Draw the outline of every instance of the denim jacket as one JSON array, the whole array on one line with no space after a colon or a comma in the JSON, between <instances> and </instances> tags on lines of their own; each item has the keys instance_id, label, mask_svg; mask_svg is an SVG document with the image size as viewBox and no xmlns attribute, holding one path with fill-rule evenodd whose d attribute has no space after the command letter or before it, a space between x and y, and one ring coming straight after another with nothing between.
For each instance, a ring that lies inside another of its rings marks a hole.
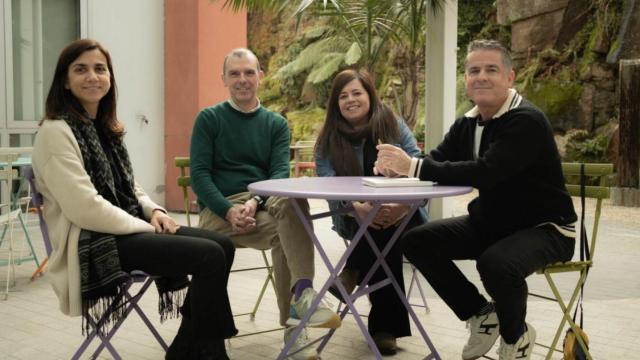
<instances>
[{"instance_id":1,"label":"denim jacket","mask_svg":"<svg viewBox=\"0 0 640 360\"><path fill-rule=\"evenodd\" d=\"M422 153L417 146L416 140L411 131L402 119L398 120L400 135L398 141L395 145L401 148L408 154L414 158ZM354 218L346 215L333 215L332 218L333 225L332 229L338 233L342 238L351 240L358 228L358 226ZM321 157L317 150L315 154L316 172L318 177L325 177L336 176L336 173L329 159ZM329 208L333 211L348 206L350 202L344 201L328 200ZM353 144L353 149L359 162L362 167L364 154L362 142L361 144ZM425 207L419 207L419 215L424 224L427 220L427 213Z\"/></svg>"}]
</instances>

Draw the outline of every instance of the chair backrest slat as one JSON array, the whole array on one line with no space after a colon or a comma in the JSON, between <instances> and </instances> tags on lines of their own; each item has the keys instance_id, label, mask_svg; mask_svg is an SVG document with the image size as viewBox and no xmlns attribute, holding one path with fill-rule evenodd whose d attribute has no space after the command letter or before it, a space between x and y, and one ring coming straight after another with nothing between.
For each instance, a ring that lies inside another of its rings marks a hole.
<instances>
[{"instance_id":1,"label":"chair backrest slat","mask_svg":"<svg viewBox=\"0 0 640 360\"><path fill-rule=\"evenodd\" d=\"M589 250L592 259L594 254L595 250L603 199L609 198L610 194L610 190L607 184L607 176L613 173L613 164L597 163L592 164L584 164L584 173L587 179L597 179L598 185L591 185L585 186L585 198L591 198L596 199L596 205L594 213L593 225L591 231L590 246ZM566 180L569 177L580 176L581 172L581 163L562 163L562 169ZM581 197L581 190L579 184L566 184L568 192L574 197Z\"/></svg>"},{"instance_id":2,"label":"chair backrest slat","mask_svg":"<svg viewBox=\"0 0 640 360\"><path fill-rule=\"evenodd\" d=\"M186 174L190 166L190 157L175 157L174 162L175 166L179 168L180 174L177 179L177 185L182 188L184 205L185 214L187 221L187 225L191 227L190 214L190 206L189 193L188 189L191 185L190 176Z\"/></svg>"},{"instance_id":3,"label":"chair backrest slat","mask_svg":"<svg viewBox=\"0 0 640 360\"><path fill-rule=\"evenodd\" d=\"M38 216L40 228L45 246L47 256L50 256L52 251L52 247L48 233L48 228L43 216L42 212L43 200L43 196L38 190L35 184L35 177L34 172L31 166L24 167L24 176L28 181L31 188L33 204L36 210Z\"/></svg>"}]
</instances>

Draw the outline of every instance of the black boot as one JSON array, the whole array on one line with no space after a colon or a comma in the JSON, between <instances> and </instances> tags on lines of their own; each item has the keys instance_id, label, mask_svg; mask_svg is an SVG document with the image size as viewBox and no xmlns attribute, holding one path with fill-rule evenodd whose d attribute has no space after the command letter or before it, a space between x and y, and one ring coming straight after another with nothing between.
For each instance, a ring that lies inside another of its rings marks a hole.
<instances>
[{"instance_id":1,"label":"black boot","mask_svg":"<svg viewBox=\"0 0 640 360\"><path fill-rule=\"evenodd\" d=\"M165 355L165 360L186 360L197 359L196 348L196 344L194 338L194 333L192 321L183 315L179 329L175 337Z\"/></svg>"},{"instance_id":2,"label":"black boot","mask_svg":"<svg viewBox=\"0 0 640 360\"><path fill-rule=\"evenodd\" d=\"M224 343L224 339L220 338L213 339L199 343L199 360L230 360L227 355Z\"/></svg>"}]
</instances>

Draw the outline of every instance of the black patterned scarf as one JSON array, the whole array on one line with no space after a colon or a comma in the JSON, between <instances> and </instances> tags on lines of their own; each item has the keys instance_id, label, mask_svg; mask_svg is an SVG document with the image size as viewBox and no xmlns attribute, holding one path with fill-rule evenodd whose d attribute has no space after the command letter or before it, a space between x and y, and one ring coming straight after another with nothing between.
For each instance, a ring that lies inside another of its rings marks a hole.
<instances>
[{"instance_id":1,"label":"black patterned scarf","mask_svg":"<svg viewBox=\"0 0 640 360\"><path fill-rule=\"evenodd\" d=\"M99 320L107 313L107 318L97 324L97 331L104 335L116 323L125 316L124 293L129 276L121 269L115 235L100 233L82 229L78 245L81 280L81 290L83 321L83 334L87 334L93 326L87 322L87 315ZM87 118L73 120L66 116L65 120L72 130L81 151L85 168L97 192L112 204L121 208L133 216L141 217L140 207L124 203L128 199L136 199L134 178L129 156L123 141L118 137L104 137L102 142L93 121ZM168 317L177 317L185 296L188 280L185 276L174 278L157 278L156 283L160 295L159 310L162 322ZM110 147L110 157L105 152L103 142ZM113 173L116 172L120 180L117 185Z\"/></svg>"}]
</instances>

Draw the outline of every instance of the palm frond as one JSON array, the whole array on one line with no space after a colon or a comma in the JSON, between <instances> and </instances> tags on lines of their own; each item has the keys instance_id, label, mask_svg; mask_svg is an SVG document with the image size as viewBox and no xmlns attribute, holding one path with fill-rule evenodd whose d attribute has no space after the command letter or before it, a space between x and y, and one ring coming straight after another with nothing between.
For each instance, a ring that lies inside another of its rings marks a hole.
<instances>
[{"instance_id":1,"label":"palm frond","mask_svg":"<svg viewBox=\"0 0 640 360\"><path fill-rule=\"evenodd\" d=\"M318 84L330 78L339 70L340 66L343 62L345 57L345 53L329 53L322 57L322 58L312 70L307 77L306 81L312 84Z\"/></svg>"},{"instance_id":2,"label":"palm frond","mask_svg":"<svg viewBox=\"0 0 640 360\"><path fill-rule=\"evenodd\" d=\"M360 46L357 42L353 42L349 49L345 55L345 63L348 65L352 65L358 62L362 57L362 50Z\"/></svg>"},{"instance_id":3,"label":"palm frond","mask_svg":"<svg viewBox=\"0 0 640 360\"><path fill-rule=\"evenodd\" d=\"M287 77L295 76L296 75L315 66L328 53L346 52L350 45L343 38L331 36L312 43L299 53L296 59L278 70L278 76Z\"/></svg>"}]
</instances>

